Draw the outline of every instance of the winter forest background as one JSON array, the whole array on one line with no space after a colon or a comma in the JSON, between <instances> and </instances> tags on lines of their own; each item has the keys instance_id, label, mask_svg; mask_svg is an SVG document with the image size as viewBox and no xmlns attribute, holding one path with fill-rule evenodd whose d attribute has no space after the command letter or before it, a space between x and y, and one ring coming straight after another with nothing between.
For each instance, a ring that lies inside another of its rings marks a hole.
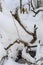
<instances>
[{"instance_id":1,"label":"winter forest background","mask_svg":"<svg viewBox=\"0 0 43 65\"><path fill-rule=\"evenodd\" d=\"M0 65L43 65L43 0L0 0Z\"/></svg>"}]
</instances>

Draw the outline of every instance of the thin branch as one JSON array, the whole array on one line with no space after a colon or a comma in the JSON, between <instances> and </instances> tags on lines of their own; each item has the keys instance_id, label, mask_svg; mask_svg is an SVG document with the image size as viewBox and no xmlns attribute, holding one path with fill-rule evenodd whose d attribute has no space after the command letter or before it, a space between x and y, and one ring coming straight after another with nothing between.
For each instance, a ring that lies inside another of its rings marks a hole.
<instances>
[{"instance_id":1,"label":"thin branch","mask_svg":"<svg viewBox=\"0 0 43 65\"><path fill-rule=\"evenodd\" d=\"M29 32L24 26L21 22L18 16L17 17L17 12L15 17L15 15L13 15L18 22L25 31L29 34L33 36L33 38L30 43L34 43L36 41L37 37L36 32L37 28L35 24L34 27L34 33ZM20 40L17 40L15 41L6 48L4 49L7 50L16 43L20 43L20 42L24 44L25 47L26 45L29 49L29 44L28 43L24 41L19 39Z\"/></svg>"},{"instance_id":2,"label":"thin branch","mask_svg":"<svg viewBox=\"0 0 43 65\"><path fill-rule=\"evenodd\" d=\"M36 64L38 61L43 61L43 57L39 58L41 59L36 60Z\"/></svg>"},{"instance_id":3,"label":"thin branch","mask_svg":"<svg viewBox=\"0 0 43 65\"><path fill-rule=\"evenodd\" d=\"M33 33L28 31L23 24L20 19L18 15L18 8L16 8L15 14L12 14L12 11L11 13L12 15L17 21L21 26L28 34L33 35Z\"/></svg>"},{"instance_id":4,"label":"thin branch","mask_svg":"<svg viewBox=\"0 0 43 65\"><path fill-rule=\"evenodd\" d=\"M37 10L39 11L30 10L33 11L35 13L34 18L39 12L43 12L43 10Z\"/></svg>"},{"instance_id":5,"label":"thin branch","mask_svg":"<svg viewBox=\"0 0 43 65\"><path fill-rule=\"evenodd\" d=\"M16 43L20 44L20 42L23 44L25 44L23 45L28 47L30 45L28 43L22 40L17 40L15 41L6 48L3 49L7 50L11 47Z\"/></svg>"},{"instance_id":6,"label":"thin branch","mask_svg":"<svg viewBox=\"0 0 43 65\"><path fill-rule=\"evenodd\" d=\"M31 1L31 6L33 9L34 11L33 3L32 5L32 0Z\"/></svg>"},{"instance_id":7,"label":"thin branch","mask_svg":"<svg viewBox=\"0 0 43 65\"><path fill-rule=\"evenodd\" d=\"M19 41L15 40L17 41L15 41L6 48L4 49L7 50L16 43L19 43Z\"/></svg>"},{"instance_id":8,"label":"thin branch","mask_svg":"<svg viewBox=\"0 0 43 65\"><path fill-rule=\"evenodd\" d=\"M21 21L18 15L18 9L16 7L16 11L14 15L13 13L12 15L17 21L20 25L25 31L25 32L33 37L33 38L30 43L34 43L37 39L36 31L37 29L36 25L33 26L35 26L34 29L34 33L28 31Z\"/></svg>"},{"instance_id":9,"label":"thin branch","mask_svg":"<svg viewBox=\"0 0 43 65\"><path fill-rule=\"evenodd\" d=\"M0 65L3 65L6 58L7 59L8 59L8 55L4 56L3 56L0 62Z\"/></svg>"}]
</instances>

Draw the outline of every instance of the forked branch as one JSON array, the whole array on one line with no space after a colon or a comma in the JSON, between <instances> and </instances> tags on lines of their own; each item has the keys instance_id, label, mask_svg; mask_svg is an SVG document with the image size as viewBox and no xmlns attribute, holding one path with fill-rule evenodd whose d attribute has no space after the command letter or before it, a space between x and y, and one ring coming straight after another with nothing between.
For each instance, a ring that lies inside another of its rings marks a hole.
<instances>
[{"instance_id":1,"label":"forked branch","mask_svg":"<svg viewBox=\"0 0 43 65\"><path fill-rule=\"evenodd\" d=\"M36 23L34 26L34 32L32 32L28 31L21 21L18 15L18 9L16 7L16 11L14 15L13 13L12 15L17 21L20 25L25 31L25 32L33 37L33 38L30 42L30 43L34 43L37 39L36 29L37 31Z\"/></svg>"},{"instance_id":2,"label":"forked branch","mask_svg":"<svg viewBox=\"0 0 43 65\"><path fill-rule=\"evenodd\" d=\"M37 10L39 11L30 10L33 11L35 15L34 14L34 18L39 12L43 12L43 10Z\"/></svg>"}]
</instances>

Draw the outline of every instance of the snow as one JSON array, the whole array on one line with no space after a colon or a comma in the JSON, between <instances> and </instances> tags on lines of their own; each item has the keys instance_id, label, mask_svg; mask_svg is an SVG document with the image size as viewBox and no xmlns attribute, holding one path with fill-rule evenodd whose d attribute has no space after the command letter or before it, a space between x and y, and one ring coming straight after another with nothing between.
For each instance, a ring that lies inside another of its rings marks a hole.
<instances>
[{"instance_id":1,"label":"snow","mask_svg":"<svg viewBox=\"0 0 43 65\"><path fill-rule=\"evenodd\" d=\"M7 43L9 43L9 44L13 42L14 42L14 40L18 39L17 31L13 20L12 21L12 17L10 20L10 17L5 14L4 14L0 12L0 26L4 31L5 32L7 37L8 37L8 39ZM3 44L5 44L4 42ZM11 23L11 24L10 25L10 23ZM15 34L15 35L14 36L14 34Z\"/></svg>"},{"instance_id":2,"label":"snow","mask_svg":"<svg viewBox=\"0 0 43 65\"><path fill-rule=\"evenodd\" d=\"M32 36L28 35L19 24L16 20L15 23L17 27L19 35L19 39L25 41L26 42L30 42L28 41L32 40Z\"/></svg>"},{"instance_id":3,"label":"snow","mask_svg":"<svg viewBox=\"0 0 43 65\"><path fill-rule=\"evenodd\" d=\"M42 43L43 41L43 27L42 29L43 25L43 12L39 12L36 16L37 17L33 17L34 13L30 11L29 14L20 14L19 12L19 16L22 22L28 31L29 30L31 32L35 31L34 30L34 27L35 23L38 28L37 31L37 38L39 41L40 39ZM29 37L30 39L30 36Z\"/></svg>"},{"instance_id":4,"label":"snow","mask_svg":"<svg viewBox=\"0 0 43 65\"><path fill-rule=\"evenodd\" d=\"M18 40L18 36L15 24L11 14L9 11L9 10L6 9L6 7L4 7L3 8L4 4L2 1L3 5L2 4L3 9L3 12L0 12L0 27L3 31L4 32L2 40L5 39L5 41L3 41L5 42L1 41L6 48L9 44L13 43L17 38ZM4 35L6 35L6 38L5 37ZM3 32L0 33L1 35L2 33ZM10 23L11 23L11 24L10 25ZM14 34L15 34L15 35L14 36ZM6 39L7 38L7 41Z\"/></svg>"},{"instance_id":5,"label":"snow","mask_svg":"<svg viewBox=\"0 0 43 65\"><path fill-rule=\"evenodd\" d=\"M0 62L2 58L2 57L7 55L7 54L1 42L0 44Z\"/></svg>"},{"instance_id":6,"label":"snow","mask_svg":"<svg viewBox=\"0 0 43 65\"><path fill-rule=\"evenodd\" d=\"M8 55L11 59L11 57L15 60L16 60L18 52L17 49L19 45L20 44L15 43L17 44L15 44L8 50L8 54L10 55Z\"/></svg>"},{"instance_id":7,"label":"snow","mask_svg":"<svg viewBox=\"0 0 43 65\"><path fill-rule=\"evenodd\" d=\"M35 59L31 57L27 52L26 54L26 49L24 48L22 52L22 57L28 61L29 62L35 63Z\"/></svg>"},{"instance_id":8,"label":"snow","mask_svg":"<svg viewBox=\"0 0 43 65\"><path fill-rule=\"evenodd\" d=\"M7 6L10 10L12 10L17 7L20 5L19 2L19 0L14 0L16 1L12 0L5 0L5 2ZM17 5L17 3L18 3L18 4ZM15 6L16 4L16 7Z\"/></svg>"},{"instance_id":9,"label":"snow","mask_svg":"<svg viewBox=\"0 0 43 65\"><path fill-rule=\"evenodd\" d=\"M15 60L16 60L18 53L19 50L23 50L24 46L22 43L18 44L19 43L16 43L11 47L10 48L8 51L8 55L11 59L11 57Z\"/></svg>"},{"instance_id":10,"label":"snow","mask_svg":"<svg viewBox=\"0 0 43 65\"><path fill-rule=\"evenodd\" d=\"M28 65L26 64L21 64L14 62L14 60L10 58L8 60L4 65Z\"/></svg>"},{"instance_id":11,"label":"snow","mask_svg":"<svg viewBox=\"0 0 43 65\"><path fill-rule=\"evenodd\" d=\"M36 54L35 58L38 58L36 60L40 59L41 58L41 54L40 45L38 42L37 47Z\"/></svg>"},{"instance_id":12,"label":"snow","mask_svg":"<svg viewBox=\"0 0 43 65\"><path fill-rule=\"evenodd\" d=\"M37 37L39 41L40 39L43 43L43 35L42 37L43 32L42 30L43 30L42 28L43 24L43 12L40 12L39 15L38 13L36 17L33 17L34 13L30 11L29 14L20 14L19 12L19 16L22 22L27 29L31 32L32 31L33 32L34 31L33 28L35 23L38 28L37 31ZM17 22L16 20L15 23L18 29L20 39L27 41L25 42L30 42L30 41L32 38L32 36L28 35L21 27ZM11 1L12 0L10 0L10 1ZM23 0L23 1L24 1L25 0ZM7 2L7 1L6 0L6 2ZM21 29L21 30L20 31L20 29ZM23 32L23 33L22 34L22 32ZM24 33L25 33L25 34L24 35ZM42 31L42 32L41 32L41 31Z\"/></svg>"},{"instance_id":13,"label":"snow","mask_svg":"<svg viewBox=\"0 0 43 65\"><path fill-rule=\"evenodd\" d=\"M43 12L39 12L35 17L33 17L34 13L32 11L28 11L28 14L24 13L26 14L20 14L20 11L18 11L19 16L22 23L27 30L33 33L34 29L34 27L35 23L38 28L37 31L37 41L33 44L30 43L31 39L32 41L32 36L26 33L22 27L20 25L17 20L14 19L16 18L13 18L10 12L12 10L19 6L20 6L19 1L20 0L17 0L17 3L16 0L4 0L4 3L3 0L1 0L2 5L0 6L2 6L2 10L4 11L0 12L0 61L4 55L5 56L6 56L6 52L5 48L7 47L14 42L14 41L20 39L18 40L22 40L26 42L31 46L33 45L37 45L37 48L36 48L32 50L36 50L36 54L35 58L33 58L28 54L30 53L26 53L26 47L22 44L24 43L17 44L19 43L16 43L7 50L8 52L8 60L3 64L6 65L28 65L26 64L22 64L15 62L16 57L17 59L18 51L21 50L22 50L22 57L28 61L29 62L35 63L35 61L36 61L42 57L43 57L43 46L41 47L39 43L39 39L40 40L42 45L43 43L43 27L42 29L43 25ZM28 2L27 0L24 2L24 0L22 2L22 4L24 4ZM35 10L36 11L38 10L41 9L41 7ZM27 7L28 10L28 6L26 4L25 9ZM38 65L40 65L41 61L40 62L39 60ZM6 6L5 4L6 2Z\"/></svg>"},{"instance_id":14,"label":"snow","mask_svg":"<svg viewBox=\"0 0 43 65\"><path fill-rule=\"evenodd\" d=\"M14 10L16 7L20 7L20 0L4 0L7 7L10 11ZM29 1L27 0L23 0L22 3L23 4L25 4Z\"/></svg>"},{"instance_id":15,"label":"snow","mask_svg":"<svg viewBox=\"0 0 43 65\"><path fill-rule=\"evenodd\" d=\"M36 8L37 8L37 0L32 0L33 7Z\"/></svg>"}]
</instances>

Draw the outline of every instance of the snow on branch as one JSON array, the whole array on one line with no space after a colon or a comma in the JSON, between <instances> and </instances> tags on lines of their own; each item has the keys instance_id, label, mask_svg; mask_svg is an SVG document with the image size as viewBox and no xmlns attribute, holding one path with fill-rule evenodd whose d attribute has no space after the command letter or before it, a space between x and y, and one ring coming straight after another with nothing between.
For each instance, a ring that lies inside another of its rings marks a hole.
<instances>
[{"instance_id":1,"label":"snow on branch","mask_svg":"<svg viewBox=\"0 0 43 65\"><path fill-rule=\"evenodd\" d=\"M2 13L2 8L1 3L0 1L0 10Z\"/></svg>"},{"instance_id":2,"label":"snow on branch","mask_svg":"<svg viewBox=\"0 0 43 65\"><path fill-rule=\"evenodd\" d=\"M39 12L43 12L43 10L39 9L41 10L36 11L34 10L30 10L35 13L34 18Z\"/></svg>"},{"instance_id":3,"label":"snow on branch","mask_svg":"<svg viewBox=\"0 0 43 65\"><path fill-rule=\"evenodd\" d=\"M25 44L23 45L28 47L29 46L28 43L22 40L17 40L15 41L6 48L4 49L7 50L16 43L20 44L19 43L21 42L23 44Z\"/></svg>"},{"instance_id":4,"label":"snow on branch","mask_svg":"<svg viewBox=\"0 0 43 65\"><path fill-rule=\"evenodd\" d=\"M33 33L28 30L27 29L21 21L18 14L18 8L16 8L16 10L15 14L12 14L12 15L17 21L20 25L25 31L25 32L33 37L33 38L30 42L30 43L34 43L37 39L36 30L39 28L37 28L35 23L34 28L34 32Z\"/></svg>"}]
</instances>

